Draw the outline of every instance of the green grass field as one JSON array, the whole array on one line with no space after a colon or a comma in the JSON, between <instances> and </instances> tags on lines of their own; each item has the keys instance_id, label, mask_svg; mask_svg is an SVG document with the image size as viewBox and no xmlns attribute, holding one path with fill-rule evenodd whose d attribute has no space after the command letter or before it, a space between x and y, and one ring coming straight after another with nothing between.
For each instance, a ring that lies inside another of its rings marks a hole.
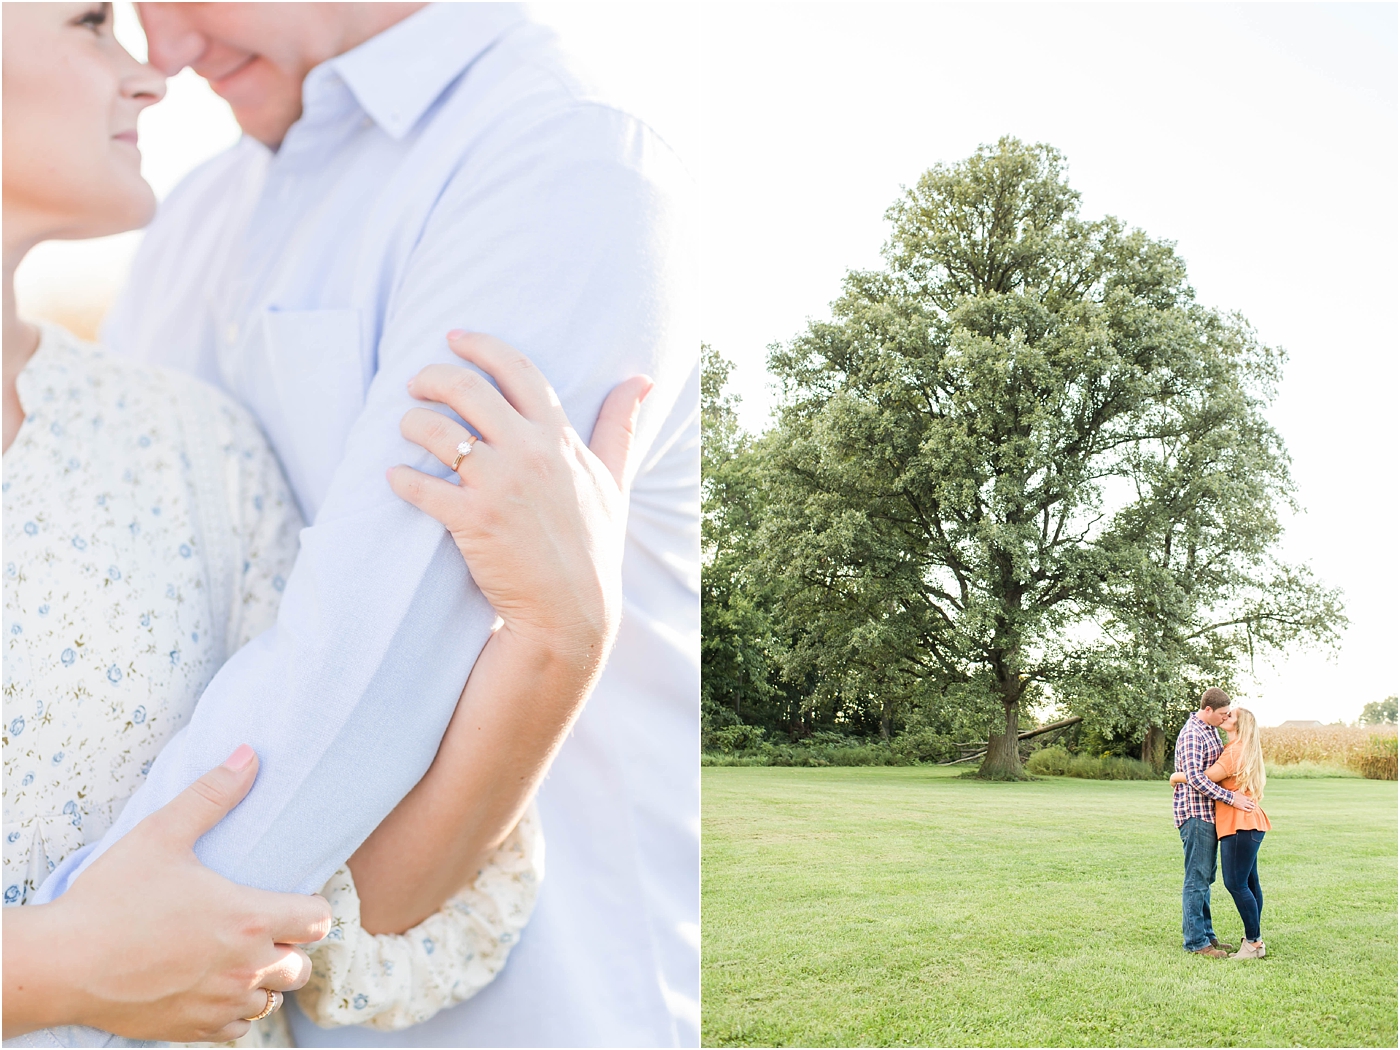
<instances>
[{"instance_id":1,"label":"green grass field","mask_svg":"<svg viewBox=\"0 0 1400 1050\"><path fill-rule=\"evenodd\" d=\"M965 780L935 768L714 768L703 774L703 1045L1397 1046L1397 788L1393 782L1358 780L1280 780L1269 785L1265 805L1274 826L1260 854L1267 959L1243 962L1187 956L1180 947L1181 850L1165 783L1046 779L1012 784ZM1211 897L1217 935L1237 943L1243 927L1218 877Z\"/></svg>"}]
</instances>

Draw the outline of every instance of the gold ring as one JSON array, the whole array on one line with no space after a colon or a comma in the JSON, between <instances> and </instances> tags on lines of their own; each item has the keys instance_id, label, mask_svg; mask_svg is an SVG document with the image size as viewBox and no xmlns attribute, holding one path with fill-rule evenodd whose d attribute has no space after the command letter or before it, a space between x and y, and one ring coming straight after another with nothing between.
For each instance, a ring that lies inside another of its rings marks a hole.
<instances>
[{"instance_id":1,"label":"gold ring","mask_svg":"<svg viewBox=\"0 0 1400 1050\"><path fill-rule=\"evenodd\" d=\"M467 438L456 446L457 455L452 464L451 470L457 471L464 457L471 454L473 445L478 441L478 437L469 434Z\"/></svg>"},{"instance_id":2,"label":"gold ring","mask_svg":"<svg viewBox=\"0 0 1400 1050\"><path fill-rule=\"evenodd\" d=\"M256 1022L268 1016L280 1007L282 999L282 993L269 989L263 989L268 995L267 1003L262 1012L252 1017L244 1018L244 1020L251 1022Z\"/></svg>"}]
</instances>

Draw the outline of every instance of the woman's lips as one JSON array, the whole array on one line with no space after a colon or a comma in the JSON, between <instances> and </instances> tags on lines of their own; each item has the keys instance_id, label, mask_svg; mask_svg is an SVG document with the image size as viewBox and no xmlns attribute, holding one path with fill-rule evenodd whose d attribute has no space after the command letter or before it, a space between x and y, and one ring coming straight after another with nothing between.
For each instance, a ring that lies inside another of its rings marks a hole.
<instances>
[{"instance_id":1,"label":"woman's lips","mask_svg":"<svg viewBox=\"0 0 1400 1050\"><path fill-rule=\"evenodd\" d=\"M134 146L138 146L138 133L136 129L131 129L114 135L113 138L117 140L129 143Z\"/></svg>"}]
</instances>

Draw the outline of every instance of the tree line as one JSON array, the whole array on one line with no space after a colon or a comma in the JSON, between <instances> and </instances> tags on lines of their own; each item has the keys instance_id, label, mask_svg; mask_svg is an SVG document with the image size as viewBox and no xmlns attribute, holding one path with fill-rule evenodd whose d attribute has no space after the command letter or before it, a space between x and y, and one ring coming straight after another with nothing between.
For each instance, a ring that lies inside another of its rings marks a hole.
<instances>
[{"instance_id":1,"label":"tree line","mask_svg":"<svg viewBox=\"0 0 1400 1050\"><path fill-rule=\"evenodd\" d=\"M889 739L902 732L990 743L981 773L998 778L1021 775L1016 736L1035 710L1083 715L1085 731L1162 767L1164 748L1209 684L1229 689L1250 662L1298 645L1335 646L1346 623L1340 593L1278 555L1282 512L1294 506L1287 451L1266 415L1284 364L1283 350L1262 343L1244 317L1198 304L1175 246L1111 218L1084 219L1058 150L1005 138L958 163L933 167L890 208L883 269L849 272L829 317L769 351L768 365L781 394L770 428L754 436L740 428L724 359L706 347L703 380L703 706L707 731L743 723L799 737L822 729Z\"/></svg>"}]
</instances>

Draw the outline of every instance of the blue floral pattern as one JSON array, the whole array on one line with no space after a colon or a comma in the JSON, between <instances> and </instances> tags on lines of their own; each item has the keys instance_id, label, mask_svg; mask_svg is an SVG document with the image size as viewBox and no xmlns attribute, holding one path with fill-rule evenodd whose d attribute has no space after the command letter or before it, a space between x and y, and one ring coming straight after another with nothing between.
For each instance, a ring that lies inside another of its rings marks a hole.
<instances>
[{"instance_id":1,"label":"blue floral pattern","mask_svg":"<svg viewBox=\"0 0 1400 1050\"><path fill-rule=\"evenodd\" d=\"M65 855L102 836L170 736L185 723L204 687L225 658L273 622L280 597L271 584L291 570L301 523L279 469L251 417L224 396L187 377L115 359L55 328L44 326L40 346L15 384L26 418L4 457L3 539L7 556L4 603L4 886L18 886L18 905ZM252 568L221 587L212 586L210 548L227 548L226 564ZM149 529L131 530L128 525L152 507L165 508ZM200 473L220 480L213 486L198 486ZM225 523L216 537L202 534L216 522Z\"/></svg>"},{"instance_id":2,"label":"blue floral pattern","mask_svg":"<svg viewBox=\"0 0 1400 1050\"><path fill-rule=\"evenodd\" d=\"M39 349L17 379L25 419L3 462L4 588L3 736L5 905L21 905L63 857L102 836L149 771L165 742L188 720L203 689L226 658L274 623L280 596L295 558L301 521L280 469L252 417L225 397L188 377L115 359L46 325ZM346 868L326 884L334 915L332 934L313 951L315 989L307 1011L321 1024L365 1023L389 1029L422 1020L490 983L532 910L543 863L543 842L533 808L476 881L418 928L396 938L370 936L359 925L359 901ZM285 1045L285 1019L276 1013L256 1026L238 1045ZM197 478L221 478L212 496ZM78 425L100 415L102 426Z\"/></svg>"}]
</instances>

